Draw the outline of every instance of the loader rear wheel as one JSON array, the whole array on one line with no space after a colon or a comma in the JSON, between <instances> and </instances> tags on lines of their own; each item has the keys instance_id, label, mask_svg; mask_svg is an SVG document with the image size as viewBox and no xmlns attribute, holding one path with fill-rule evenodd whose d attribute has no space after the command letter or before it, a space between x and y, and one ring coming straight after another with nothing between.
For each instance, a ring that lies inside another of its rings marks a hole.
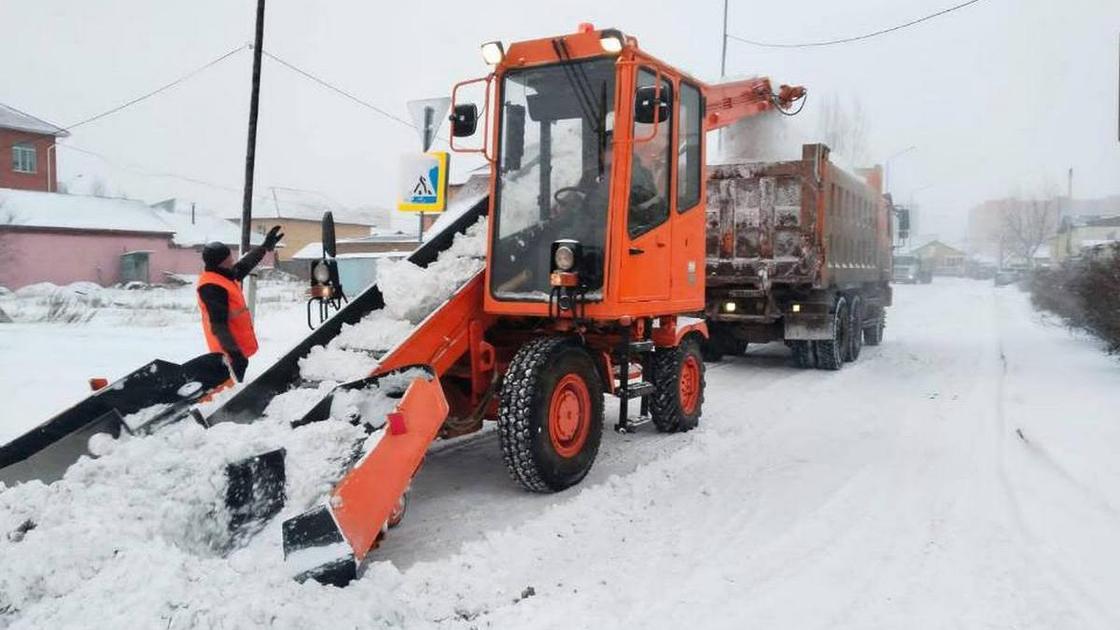
<instances>
[{"instance_id":1,"label":"loader rear wheel","mask_svg":"<svg viewBox=\"0 0 1120 630\"><path fill-rule=\"evenodd\" d=\"M849 342L850 321L847 300L842 296L837 296L832 314L834 331L832 339L821 340L812 342L816 356L816 368L831 370L838 370L842 367L847 346Z\"/></svg>"},{"instance_id":2,"label":"loader rear wheel","mask_svg":"<svg viewBox=\"0 0 1120 630\"><path fill-rule=\"evenodd\" d=\"M530 341L517 352L507 370L501 390L498 423L500 442L507 469L514 480L527 489L536 492L550 492L562 490L581 481L593 464L600 444L603 424L603 403L602 382L592 358L584 348L570 338L550 337Z\"/></svg>"},{"instance_id":3,"label":"loader rear wheel","mask_svg":"<svg viewBox=\"0 0 1120 630\"><path fill-rule=\"evenodd\" d=\"M850 312L848 358L849 361L856 361L860 356L863 344L863 333L864 306L862 299L858 296L851 297Z\"/></svg>"},{"instance_id":4,"label":"loader rear wheel","mask_svg":"<svg viewBox=\"0 0 1120 630\"><path fill-rule=\"evenodd\" d=\"M655 390L650 402L651 420L660 432L684 432L697 427L702 411L705 383L704 364L700 351L700 344L692 337L688 337L675 348L658 348L654 354L654 378Z\"/></svg>"}]
</instances>

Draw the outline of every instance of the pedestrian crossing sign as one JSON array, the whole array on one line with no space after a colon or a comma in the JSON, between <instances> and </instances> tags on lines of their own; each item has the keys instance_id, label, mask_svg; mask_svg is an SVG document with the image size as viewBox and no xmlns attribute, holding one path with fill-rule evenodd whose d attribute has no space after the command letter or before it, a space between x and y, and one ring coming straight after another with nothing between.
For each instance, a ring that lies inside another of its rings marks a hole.
<instances>
[{"instance_id":1,"label":"pedestrian crossing sign","mask_svg":"<svg viewBox=\"0 0 1120 630\"><path fill-rule=\"evenodd\" d=\"M431 152L420 154L409 154L402 156L399 185L398 211L441 213L445 208L448 183L448 166L449 154L445 152Z\"/></svg>"}]
</instances>

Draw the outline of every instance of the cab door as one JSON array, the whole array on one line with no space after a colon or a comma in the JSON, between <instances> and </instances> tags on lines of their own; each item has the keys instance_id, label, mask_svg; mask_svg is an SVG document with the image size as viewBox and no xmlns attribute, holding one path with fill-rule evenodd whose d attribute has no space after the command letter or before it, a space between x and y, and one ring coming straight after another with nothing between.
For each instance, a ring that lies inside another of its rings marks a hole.
<instances>
[{"instance_id":1,"label":"cab door","mask_svg":"<svg viewBox=\"0 0 1120 630\"><path fill-rule=\"evenodd\" d=\"M671 142L675 116L671 113L665 121L649 123L633 122L633 148L630 156L629 181L626 203L626 223L621 251L619 297L624 302L667 300L670 296L672 252L671 211L672 149ZM636 80L637 88L658 84L658 73L646 68L638 68ZM672 85L668 77L661 75L661 94L668 99L670 113L674 110Z\"/></svg>"},{"instance_id":2,"label":"cab door","mask_svg":"<svg viewBox=\"0 0 1120 630\"><path fill-rule=\"evenodd\" d=\"M682 79L676 92L675 155L674 192L675 204L672 216L673 231L671 273L671 298L675 309L701 309L704 303L706 252L705 234L706 230L704 175L703 97L699 87Z\"/></svg>"}]
</instances>

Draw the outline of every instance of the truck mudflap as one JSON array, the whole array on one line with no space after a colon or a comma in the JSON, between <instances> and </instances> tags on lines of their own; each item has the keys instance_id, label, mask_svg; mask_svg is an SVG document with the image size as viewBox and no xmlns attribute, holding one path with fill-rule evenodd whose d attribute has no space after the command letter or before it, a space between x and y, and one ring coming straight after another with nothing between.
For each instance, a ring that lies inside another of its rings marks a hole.
<instances>
[{"instance_id":1,"label":"truck mudflap","mask_svg":"<svg viewBox=\"0 0 1120 630\"><path fill-rule=\"evenodd\" d=\"M784 329L783 337L787 340L827 340L835 338L835 319L830 312L830 306L825 303L804 303L799 305L799 312L785 312L782 317Z\"/></svg>"},{"instance_id":2,"label":"truck mudflap","mask_svg":"<svg viewBox=\"0 0 1120 630\"><path fill-rule=\"evenodd\" d=\"M437 376L429 371L413 378L394 409L386 417L381 440L347 472L333 489L325 503L283 522L282 532L285 563L298 581L313 579L321 583L344 586L357 576L359 566L389 528L399 518L404 496L431 443L435 439L449 412L449 406ZM349 383L339 388L361 389L377 383L382 376ZM308 421L318 420L331 405L326 400L317 405Z\"/></svg>"},{"instance_id":3,"label":"truck mudflap","mask_svg":"<svg viewBox=\"0 0 1120 630\"><path fill-rule=\"evenodd\" d=\"M10 485L35 479L48 483L61 478L69 467L83 455L91 455L88 444L91 436L104 433L116 438L123 433L138 434L145 433L184 416L189 407L229 380L230 374L220 353L208 353L181 364L156 359L102 388L74 405L0 448L0 482Z\"/></svg>"}]
</instances>

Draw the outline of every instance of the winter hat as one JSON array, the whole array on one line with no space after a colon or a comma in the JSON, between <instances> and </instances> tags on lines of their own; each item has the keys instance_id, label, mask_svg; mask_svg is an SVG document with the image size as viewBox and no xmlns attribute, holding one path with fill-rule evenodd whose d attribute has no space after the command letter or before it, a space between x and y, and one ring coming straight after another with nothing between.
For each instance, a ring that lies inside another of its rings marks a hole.
<instances>
[{"instance_id":1,"label":"winter hat","mask_svg":"<svg viewBox=\"0 0 1120 630\"><path fill-rule=\"evenodd\" d=\"M230 254L230 250L228 246L223 243L215 241L207 244L203 247L202 254L202 258L207 268L216 267L220 265Z\"/></svg>"}]
</instances>

